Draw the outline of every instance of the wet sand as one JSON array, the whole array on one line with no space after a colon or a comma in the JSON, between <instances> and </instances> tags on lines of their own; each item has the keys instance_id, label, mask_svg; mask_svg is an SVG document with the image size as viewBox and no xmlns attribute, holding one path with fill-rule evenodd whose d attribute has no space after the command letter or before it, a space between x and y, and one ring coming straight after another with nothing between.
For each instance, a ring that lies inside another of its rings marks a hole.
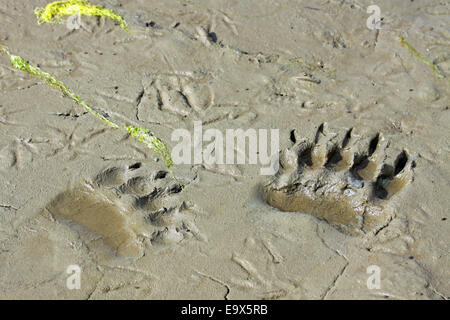
<instances>
[{"instance_id":1,"label":"wet sand","mask_svg":"<svg viewBox=\"0 0 450 320\"><path fill-rule=\"evenodd\" d=\"M381 133L389 144L377 154L377 174L370 174L369 180L396 168L396 157L405 150L414 162L408 181L395 196L375 198L376 182L359 179L373 188L359 196L358 201L389 209L389 215L376 220L376 228L353 234L346 232L345 219L317 219L339 211L329 199L311 209L303 195L292 200L297 206L268 204L264 189L274 178L261 175L259 165L241 164L232 165L184 164L174 166L176 181L156 154L121 131L110 129L62 94L23 72L12 69L7 56L0 56L0 299L448 299L450 295L449 145L450 7L441 1L377 1L383 18L381 30L371 30L366 27L368 1L199 1L195 0L141 1L92 1L115 11L125 18L133 32L128 34L106 18L81 17L82 28L70 31L64 24L37 26L33 10L46 5L45 1L0 1L0 40L12 51L60 79L88 103L120 123L149 128L172 148L171 134L176 128L193 132L194 121L201 121L205 129L278 129L281 151L302 140L313 141L320 125L327 122L332 138L353 128L358 135L358 150L370 150L370 139ZM346 185L347 173L335 175L324 159L317 173L307 175L311 180L286 180L283 190L291 190L301 181L308 192ZM81 266L81 289L69 290L66 285L69 265ZM446 78L441 78L399 41L400 36L436 65ZM381 276L380 289L367 289L368 266L379 266ZM345 199L338 196L336 206L351 212ZM371 156L370 151L360 152L361 161Z\"/></svg>"}]
</instances>

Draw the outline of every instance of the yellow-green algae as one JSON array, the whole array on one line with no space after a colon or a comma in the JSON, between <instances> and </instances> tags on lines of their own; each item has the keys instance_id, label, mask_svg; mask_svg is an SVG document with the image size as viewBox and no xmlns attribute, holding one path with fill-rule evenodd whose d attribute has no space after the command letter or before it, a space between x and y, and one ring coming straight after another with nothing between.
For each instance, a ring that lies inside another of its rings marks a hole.
<instances>
[{"instance_id":1,"label":"yellow-green algae","mask_svg":"<svg viewBox=\"0 0 450 320\"><path fill-rule=\"evenodd\" d=\"M154 135L150 130L143 128L129 125L125 126L120 126L108 119L93 108L88 105L75 94L62 82L51 75L29 64L29 62L19 56L11 54L7 48L0 45L0 52L6 53L9 57L12 65L15 69L27 72L31 75L36 77L43 81L49 86L57 89L80 105L97 118L110 127L117 129L126 130L131 136L151 149L157 154L161 156L169 170L173 174L172 169L173 163L169 149L165 143Z\"/></svg>"},{"instance_id":2,"label":"yellow-green algae","mask_svg":"<svg viewBox=\"0 0 450 320\"><path fill-rule=\"evenodd\" d=\"M57 1L47 4L45 8L35 8L35 14L38 20L38 24L49 23L63 23L63 16L71 16L77 14L88 16L106 17L112 19L118 23L121 28L127 32L130 32L127 23L123 18L112 11L112 10L104 8L98 5L93 5L86 0L68 0L64 1Z\"/></svg>"},{"instance_id":3,"label":"yellow-green algae","mask_svg":"<svg viewBox=\"0 0 450 320\"><path fill-rule=\"evenodd\" d=\"M421 61L431 67L434 73L440 78L446 78L446 77L438 68L435 64L424 56L419 52L409 43L402 37L400 36L399 38L402 45L406 46L410 52L410 53L416 57ZM449 79L446 80L450 81Z\"/></svg>"}]
</instances>

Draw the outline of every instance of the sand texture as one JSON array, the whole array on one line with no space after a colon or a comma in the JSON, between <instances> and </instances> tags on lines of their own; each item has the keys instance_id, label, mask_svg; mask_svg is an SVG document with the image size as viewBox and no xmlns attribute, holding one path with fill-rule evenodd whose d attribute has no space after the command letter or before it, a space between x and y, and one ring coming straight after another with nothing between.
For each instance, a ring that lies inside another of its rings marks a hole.
<instances>
[{"instance_id":1,"label":"sand texture","mask_svg":"<svg viewBox=\"0 0 450 320\"><path fill-rule=\"evenodd\" d=\"M37 24L33 9L45 6L46 0L0 1L0 41L13 52L64 82L90 105L116 123L148 128L173 149L172 132L181 128L193 133L195 124L201 122L204 129L279 129L279 171L273 175L261 175L259 164L174 164L175 178L157 155L123 131L108 127L74 102L23 71L13 69L6 55L0 55L0 299L435 299L450 299L450 4L440 0L376 1L383 18L381 31L367 28L367 7L375 2L363 0L291 1L109 0L92 2L113 10L127 21L132 33L127 33L110 19L82 16L80 29L69 30L65 24ZM80 290L66 288L67 267L76 264L82 269ZM381 288L367 288L368 266L378 266L381 271ZM400 36L436 66L437 73L400 41Z\"/></svg>"}]
</instances>

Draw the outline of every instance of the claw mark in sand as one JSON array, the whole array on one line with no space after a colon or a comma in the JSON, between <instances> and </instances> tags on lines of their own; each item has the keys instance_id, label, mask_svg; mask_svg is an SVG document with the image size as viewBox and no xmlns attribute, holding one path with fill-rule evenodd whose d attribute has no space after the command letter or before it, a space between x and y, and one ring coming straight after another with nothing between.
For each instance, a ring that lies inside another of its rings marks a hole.
<instances>
[{"instance_id":1,"label":"claw mark in sand","mask_svg":"<svg viewBox=\"0 0 450 320\"><path fill-rule=\"evenodd\" d=\"M388 143L381 133L374 136L370 141L367 149L363 150L357 141L359 137L351 129L347 131L340 142L335 141L337 136L327 132L326 123L319 126L314 143L304 139L297 141L294 136L294 145L283 152L280 158L280 171L274 179L264 186L264 196L267 203L274 207L284 211L297 212L304 212L325 220L344 233L355 235L376 232L388 223L393 218L393 211L391 205L391 198L403 189L408 183L412 181L414 162L405 149L397 157L393 165L385 164L386 152Z\"/></svg>"},{"instance_id":2,"label":"claw mark in sand","mask_svg":"<svg viewBox=\"0 0 450 320\"><path fill-rule=\"evenodd\" d=\"M130 166L112 167L102 172L91 182L87 181L75 188L59 194L46 208L57 217L72 221L94 233L103 237L104 242L116 251L120 256L131 257L141 257L144 252L144 241L148 239L149 245L178 243L193 237L199 240L205 239L191 220L192 205L182 200L180 192L183 188L177 182L170 179L167 171L156 171L146 175L139 169L142 164L138 163Z\"/></svg>"}]
</instances>

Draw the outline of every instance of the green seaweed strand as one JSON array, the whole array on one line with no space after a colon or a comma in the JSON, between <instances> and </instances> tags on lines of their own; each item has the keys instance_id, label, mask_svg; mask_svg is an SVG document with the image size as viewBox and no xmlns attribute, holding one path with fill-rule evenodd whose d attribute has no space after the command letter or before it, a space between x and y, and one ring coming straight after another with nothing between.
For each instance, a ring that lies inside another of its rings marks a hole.
<instances>
[{"instance_id":1,"label":"green seaweed strand","mask_svg":"<svg viewBox=\"0 0 450 320\"><path fill-rule=\"evenodd\" d=\"M8 49L4 47L0 47L2 52L6 53L9 57L13 68L26 72L31 75L36 77L45 82L49 86L57 89L80 105L97 118L110 127L116 129L122 129L127 131L131 136L151 149L157 154L161 156L164 162L175 179L172 169L173 165L173 161L171 157L170 150L164 142L153 134L150 130L129 125L127 126L120 126L108 119L83 101L67 87L64 83L38 68L31 65L24 59L18 56L11 54Z\"/></svg>"},{"instance_id":2,"label":"green seaweed strand","mask_svg":"<svg viewBox=\"0 0 450 320\"><path fill-rule=\"evenodd\" d=\"M440 78L446 78L446 77L438 68L435 64L424 56L419 52L410 44L402 37L400 36L399 38L402 45L406 46L410 52L410 53L416 57L421 61L431 67L434 73ZM449 79L446 80L450 81Z\"/></svg>"},{"instance_id":3,"label":"green seaweed strand","mask_svg":"<svg viewBox=\"0 0 450 320\"><path fill-rule=\"evenodd\" d=\"M45 8L35 8L35 14L38 20L38 24L49 23L61 23L64 16L69 16L77 14L88 16L95 16L100 17L104 16L117 22L121 28L127 32L130 32L126 21L120 16L110 10L97 5L93 5L86 0L68 0L64 1L57 1L47 4Z\"/></svg>"}]
</instances>

